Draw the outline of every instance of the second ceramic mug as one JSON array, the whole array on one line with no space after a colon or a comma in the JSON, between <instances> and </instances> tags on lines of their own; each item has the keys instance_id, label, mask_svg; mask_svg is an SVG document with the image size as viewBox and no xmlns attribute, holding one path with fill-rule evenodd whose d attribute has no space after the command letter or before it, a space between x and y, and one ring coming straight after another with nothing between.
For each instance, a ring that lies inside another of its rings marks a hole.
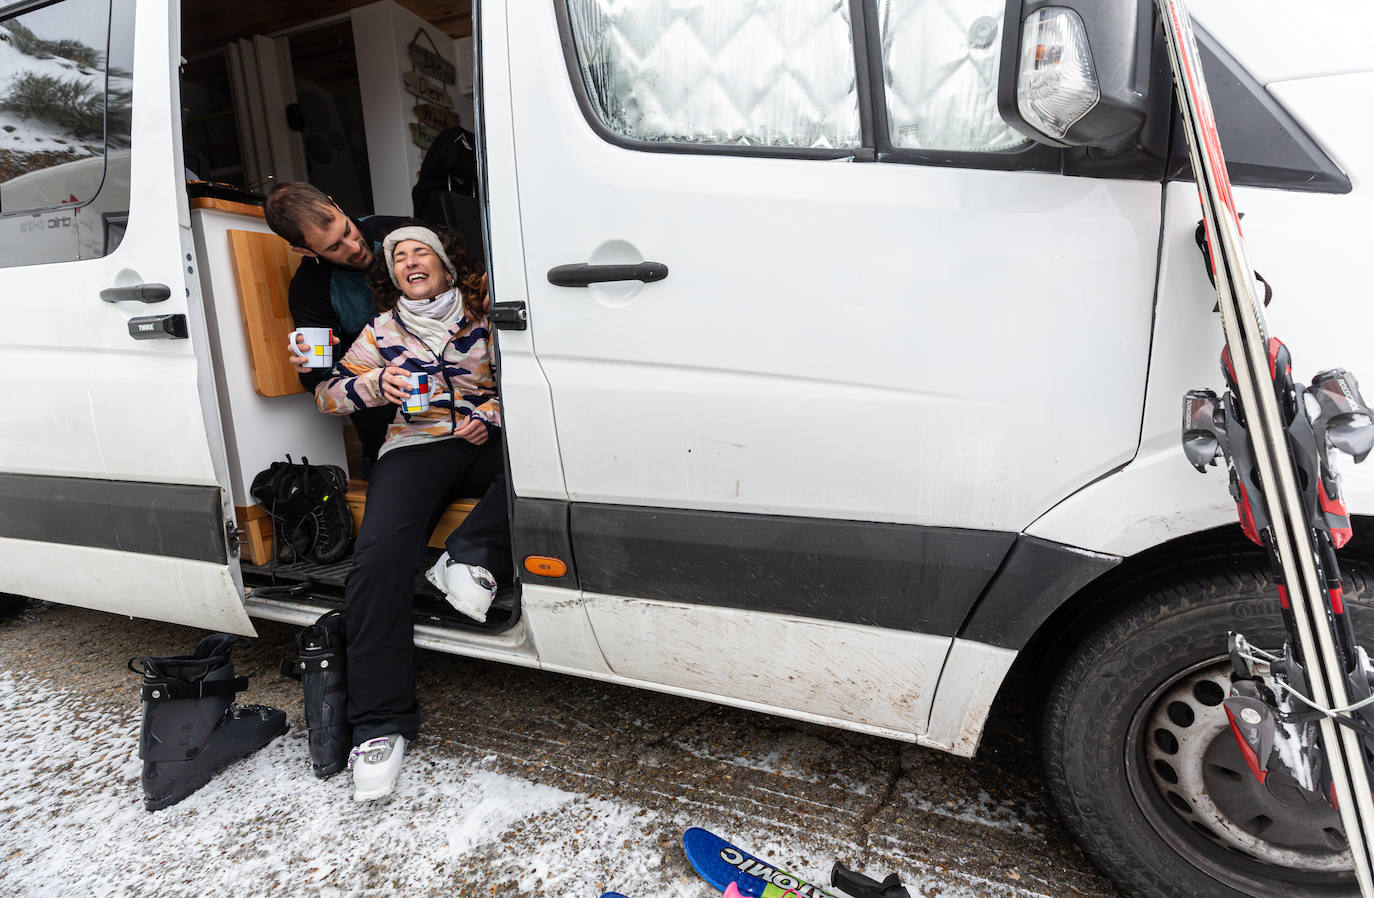
<instances>
[{"instance_id":1,"label":"second ceramic mug","mask_svg":"<svg viewBox=\"0 0 1374 898\"><path fill-rule=\"evenodd\" d=\"M420 413L428 410L430 403L430 392L429 377L426 373L416 372L407 375L406 380L409 385L409 392L402 406L403 410L407 413L412 414Z\"/></svg>"}]
</instances>

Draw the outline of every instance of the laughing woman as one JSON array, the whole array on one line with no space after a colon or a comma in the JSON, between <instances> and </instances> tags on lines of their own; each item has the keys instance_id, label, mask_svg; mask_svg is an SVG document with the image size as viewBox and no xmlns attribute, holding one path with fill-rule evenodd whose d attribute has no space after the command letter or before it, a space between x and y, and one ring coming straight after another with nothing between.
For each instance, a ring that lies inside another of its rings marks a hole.
<instances>
[{"instance_id":1,"label":"laughing woman","mask_svg":"<svg viewBox=\"0 0 1374 898\"><path fill-rule=\"evenodd\" d=\"M502 474L501 421L481 278L460 242L421 227L403 227L387 235L372 277L378 313L339 363L342 374L322 383L316 390L317 407L329 414L348 414L362 407L400 405L371 473L364 516L346 586L348 717L355 747L349 758L357 801L383 797L394 787L406 746L418 733L418 713L415 688L412 607L415 572L422 561L426 541L445 505L460 496L482 496ZM491 572L510 566L504 519L485 541L480 532L465 541L466 554L451 560L450 583L462 572L483 612L493 591ZM404 406L410 388L407 376L427 373L430 386L429 409L411 414Z\"/></svg>"}]
</instances>

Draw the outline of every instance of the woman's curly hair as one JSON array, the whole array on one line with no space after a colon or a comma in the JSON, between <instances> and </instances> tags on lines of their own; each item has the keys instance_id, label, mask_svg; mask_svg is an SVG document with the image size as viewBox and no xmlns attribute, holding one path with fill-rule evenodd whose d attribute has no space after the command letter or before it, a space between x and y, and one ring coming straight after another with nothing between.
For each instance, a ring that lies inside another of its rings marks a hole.
<instances>
[{"instance_id":1,"label":"woman's curly hair","mask_svg":"<svg viewBox=\"0 0 1374 898\"><path fill-rule=\"evenodd\" d=\"M464 315L471 321L484 320L487 316L482 285L484 272L471 258L463 238L455 232L441 227L433 227L457 274L456 286L460 291ZM368 271L368 278L375 306L382 311L393 311L403 295L392 280L389 261L379 252L374 254L373 262Z\"/></svg>"}]
</instances>

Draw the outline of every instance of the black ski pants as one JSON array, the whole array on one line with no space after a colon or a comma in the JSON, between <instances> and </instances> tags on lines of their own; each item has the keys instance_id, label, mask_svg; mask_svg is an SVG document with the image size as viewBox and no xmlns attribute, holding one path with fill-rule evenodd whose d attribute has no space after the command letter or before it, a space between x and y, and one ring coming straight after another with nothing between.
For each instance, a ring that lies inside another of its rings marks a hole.
<instances>
[{"instance_id":1,"label":"black ski pants","mask_svg":"<svg viewBox=\"0 0 1374 898\"><path fill-rule=\"evenodd\" d=\"M503 455L499 436L479 447L458 438L401 447L379 457L368 485L366 508L346 586L348 716L355 744L397 732L410 741L417 736L419 719L415 688L412 610L416 574L424 559L425 544L446 505L459 497L485 496L495 483L503 490ZM509 578L512 565L508 523L504 515L485 513L465 527L469 531L461 542L466 554L457 561L489 567L493 574ZM506 509L503 491L499 511Z\"/></svg>"},{"instance_id":2,"label":"black ski pants","mask_svg":"<svg viewBox=\"0 0 1374 898\"><path fill-rule=\"evenodd\" d=\"M510 536L510 515L504 476L499 476L489 487L463 521L446 539L445 550L450 558L463 563L481 566L494 576L502 588L512 586L514 579L514 564Z\"/></svg>"}]
</instances>

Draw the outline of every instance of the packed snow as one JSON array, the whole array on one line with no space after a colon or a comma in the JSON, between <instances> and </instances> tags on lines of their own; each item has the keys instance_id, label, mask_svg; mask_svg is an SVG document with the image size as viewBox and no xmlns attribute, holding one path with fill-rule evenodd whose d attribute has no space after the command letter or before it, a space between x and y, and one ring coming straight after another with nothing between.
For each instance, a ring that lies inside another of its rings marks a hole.
<instances>
[{"instance_id":1,"label":"packed snow","mask_svg":"<svg viewBox=\"0 0 1374 898\"><path fill-rule=\"evenodd\" d=\"M0 753L1 813L5 858L0 868L0 893L10 896L173 896L298 894L325 897L390 895L573 896L593 898L612 888L635 898L704 898L716 894L704 882L666 870L667 852L681 853L681 844L658 837L666 828L676 833L703 821L698 803L683 798L673 819L631 803L566 791L494 770L496 756L459 760L437 754L450 744L419 742L409 754L395 795L379 803L353 803L346 773L321 782L310 774L304 741L295 730L219 774L209 785L176 806L151 814L142 809L137 752L138 706L131 688L101 708L12 673L0 673L0 719L5 721L4 751ZM976 895L1042 895L910 858L900 873L913 894L936 898L969 898ZM808 833L762 829L741 813L727 834L744 849L819 880L829 870L790 866L785 858L806 859L798 846ZM1009 824L997 809L947 808L998 829Z\"/></svg>"}]
</instances>

